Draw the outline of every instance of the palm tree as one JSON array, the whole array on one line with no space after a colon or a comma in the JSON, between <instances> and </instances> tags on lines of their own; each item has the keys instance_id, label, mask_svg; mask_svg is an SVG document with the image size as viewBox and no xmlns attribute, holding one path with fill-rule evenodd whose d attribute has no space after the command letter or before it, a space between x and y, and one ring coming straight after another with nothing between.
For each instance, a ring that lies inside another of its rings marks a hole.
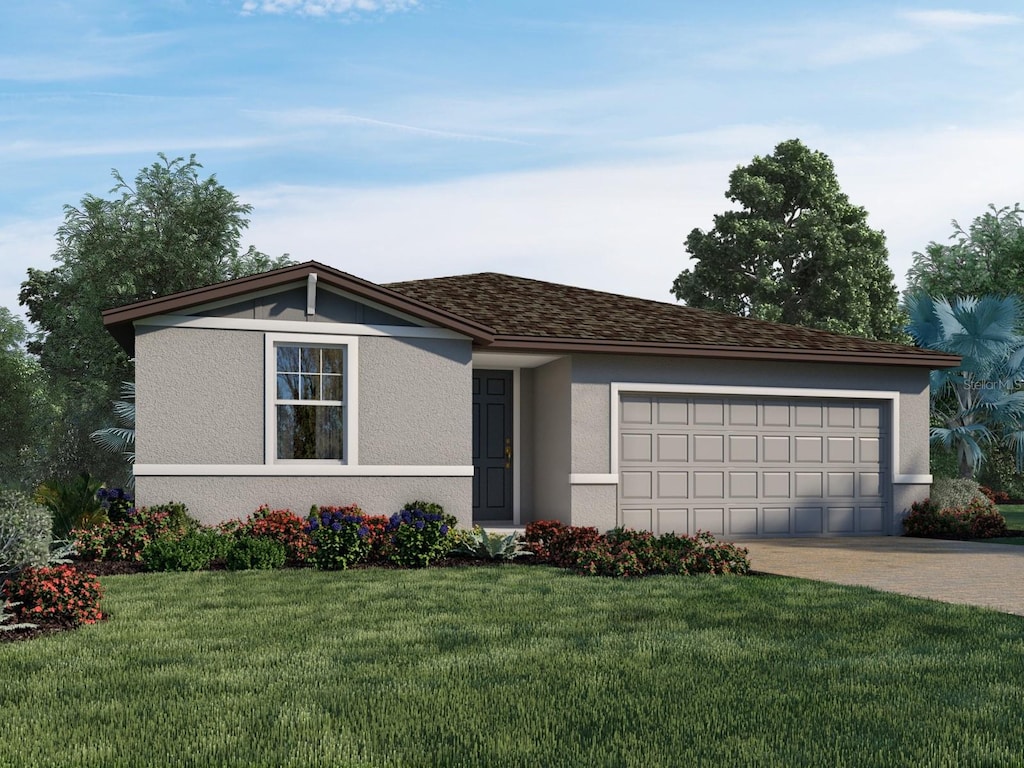
<instances>
[{"instance_id":1,"label":"palm tree","mask_svg":"<svg viewBox=\"0 0 1024 768\"><path fill-rule=\"evenodd\" d=\"M1024 466L1024 393L1020 387L1024 380L1024 338L1016 330L1024 325L1024 308L1019 297L982 296L945 299L918 293L907 296L905 304L911 321L906 329L919 346L959 355L962 359L961 367L931 371L930 383L932 423L930 441L955 452L961 477L971 477L983 462L985 444L1000 443L1012 449L1019 472Z\"/></svg>"},{"instance_id":2,"label":"palm tree","mask_svg":"<svg viewBox=\"0 0 1024 768\"><path fill-rule=\"evenodd\" d=\"M135 382L125 381L121 384L121 400L113 401L113 410L121 426L113 426L94 431L90 436L93 441L109 452L123 455L130 466L135 460L135 428L136 414L135 393ZM129 467L125 484L125 488L134 489L134 476Z\"/></svg>"}]
</instances>

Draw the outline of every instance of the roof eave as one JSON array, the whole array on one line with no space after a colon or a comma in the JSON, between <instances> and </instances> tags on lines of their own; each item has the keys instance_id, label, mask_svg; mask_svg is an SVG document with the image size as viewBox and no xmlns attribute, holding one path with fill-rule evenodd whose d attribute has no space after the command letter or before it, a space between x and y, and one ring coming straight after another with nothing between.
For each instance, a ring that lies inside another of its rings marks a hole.
<instances>
[{"instance_id":1,"label":"roof eave","mask_svg":"<svg viewBox=\"0 0 1024 768\"><path fill-rule=\"evenodd\" d=\"M434 325L466 335L479 344L490 344L495 336L493 330L482 324L440 309L434 306L320 263L311 261L276 270L106 310L102 312L103 324L118 342L130 355L134 354L134 322L141 319L175 313L212 302L235 298L241 299L247 294L283 286L303 279L315 272L322 283Z\"/></svg>"},{"instance_id":2,"label":"roof eave","mask_svg":"<svg viewBox=\"0 0 1024 768\"><path fill-rule=\"evenodd\" d=\"M935 369L956 367L962 363L959 356L936 352L905 353L762 347L752 346L681 344L603 340L498 335L486 348L493 350L604 354L617 354L773 361L889 365Z\"/></svg>"}]
</instances>

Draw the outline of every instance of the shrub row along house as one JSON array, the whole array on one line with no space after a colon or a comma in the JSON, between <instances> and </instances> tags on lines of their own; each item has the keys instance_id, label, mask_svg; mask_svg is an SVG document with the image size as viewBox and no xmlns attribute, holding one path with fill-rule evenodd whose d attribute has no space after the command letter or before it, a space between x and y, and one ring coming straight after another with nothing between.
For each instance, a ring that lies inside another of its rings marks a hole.
<instances>
[{"instance_id":1,"label":"shrub row along house","mask_svg":"<svg viewBox=\"0 0 1024 768\"><path fill-rule=\"evenodd\" d=\"M106 311L105 326L136 361L137 411L136 497L143 504L180 500L207 523L245 515L263 503L300 510L314 504L358 503L371 514L391 513L413 498L435 499L467 526L473 522L520 524L543 518L607 529L617 525L683 533L704 530L727 536L896 534L910 504L928 494L928 375L931 368L956 366L960 358L931 351L492 273L378 285L313 261Z\"/></svg>"}]
</instances>

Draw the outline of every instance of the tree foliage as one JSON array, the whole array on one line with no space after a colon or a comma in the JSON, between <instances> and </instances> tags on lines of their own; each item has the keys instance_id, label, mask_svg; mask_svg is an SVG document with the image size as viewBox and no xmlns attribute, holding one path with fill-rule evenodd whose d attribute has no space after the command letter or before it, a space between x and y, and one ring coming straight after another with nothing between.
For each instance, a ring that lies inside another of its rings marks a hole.
<instances>
[{"instance_id":1,"label":"tree foliage","mask_svg":"<svg viewBox=\"0 0 1024 768\"><path fill-rule=\"evenodd\" d=\"M922 292L932 296L956 297L965 296L1024 294L1024 209L1018 204L1001 208L990 205L988 211L974 219L967 231L955 219L952 223L953 233L948 244L933 242L928 244L923 252L914 252L912 265L907 274L907 293Z\"/></svg>"},{"instance_id":2,"label":"tree foliage","mask_svg":"<svg viewBox=\"0 0 1024 768\"><path fill-rule=\"evenodd\" d=\"M779 143L770 157L756 156L748 166L737 167L730 176L726 197L741 207L715 216L712 230L693 229L685 244L695 263L692 269L684 269L673 283L673 294L691 306L875 339L902 340L902 320L892 273L888 265L884 234L867 226L867 211L851 203L840 188L832 161L824 153L812 150L796 139Z\"/></svg>"},{"instance_id":3,"label":"tree foliage","mask_svg":"<svg viewBox=\"0 0 1024 768\"><path fill-rule=\"evenodd\" d=\"M1017 384L1024 380L1024 338L1017 331L1024 316L1024 306L1018 297L983 296L979 298L965 297L949 300L918 293L909 295L906 300L910 321L907 330L919 346L962 356L960 368L932 370L930 384L932 420L931 441L956 455L961 477L971 477L984 461L986 445L1000 444L1013 452L1019 472L1024 463L1024 393Z\"/></svg>"},{"instance_id":4,"label":"tree foliage","mask_svg":"<svg viewBox=\"0 0 1024 768\"><path fill-rule=\"evenodd\" d=\"M63 400L66 433L62 439L65 455L57 462L56 473L67 478L85 469L104 476L111 473L110 457L89 440L89 434L109 422L110 405L121 381L134 379L131 362L102 326L101 310L264 271L290 263L286 256L275 260L251 247L241 252L240 243L251 209L212 177L202 178L196 157L169 159L161 154L158 161L139 171L131 184L117 170L111 171L115 182L110 199L87 194L77 206L64 206L64 220L56 234L55 268L45 271L31 268L18 296L40 335L28 344Z\"/></svg>"},{"instance_id":5,"label":"tree foliage","mask_svg":"<svg viewBox=\"0 0 1024 768\"><path fill-rule=\"evenodd\" d=\"M30 488L40 480L44 459L46 437L54 417L43 374L37 360L24 349L29 336L22 319L0 306L0 392L3 396L0 411L0 487Z\"/></svg>"}]
</instances>

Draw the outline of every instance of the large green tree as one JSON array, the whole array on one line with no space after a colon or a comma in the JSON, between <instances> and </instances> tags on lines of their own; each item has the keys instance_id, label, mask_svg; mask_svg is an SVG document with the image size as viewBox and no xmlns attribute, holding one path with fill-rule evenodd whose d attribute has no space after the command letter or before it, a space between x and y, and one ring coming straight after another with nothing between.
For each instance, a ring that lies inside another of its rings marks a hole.
<instances>
[{"instance_id":1,"label":"large green tree","mask_svg":"<svg viewBox=\"0 0 1024 768\"><path fill-rule=\"evenodd\" d=\"M88 439L90 433L113 422L111 407L122 381L134 379L131 362L102 326L101 310L264 271L291 263L285 255L275 260L251 247L242 252L239 244L251 210L212 176L204 178L195 157L169 159L161 153L158 161L140 170L131 184L115 169L110 199L87 194L78 206L65 205L63 222L57 232L56 267L48 271L30 269L19 296L39 334L29 345L63 402L63 456L54 458L54 475L68 477L84 470L106 477L117 471L110 456Z\"/></svg>"},{"instance_id":2,"label":"large green tree","mask_svg":"<svg viewBox=\"0 0 1024 768\"><path fill-rule=\"evenodd\" d=\"M948 243L930 242L923 252L914 252L912 265L907 274L907 294L922 292L932 296L957 297L964 296L1024 294L1024 210L1018 205L1000 208L990 205L988 211L974 219L966 231L955 219L952 223L953 233Z\"/></svg>"},{"instance_id":3,"label":"large green tree","mask_svg":"<svg viewBox=\"0 0 1024 768\"><path fill-rule=\"evenodd\" d=\"M868 226L865 208L852 204L840 188L831 159L822 152L811 150L796 139L779 143L771 156L756 156L749 165L737 167L730 175L726 197L740 207L715 216L712 230L693 229L685 245L694 262L693 269L684 269L674 281L672 293L691 306L875 339L902 340L904 320L898 308L898 295L888 263L884 234Z\"/></svg>"},{"instance_id":4,"label":"large green tree","mask_svg":"<svg viewBox=\"0 0 1024 768\"><path fill-rule=\"evenodd\" d=\"M25 345L28 339L28 332L22 320L6 308L0 306L0 392L3 396L0 411L0 488L6 487L30 489L41 480L54 414L43 372L34 356L27 352Z\"/></svg>"}]
</instances>

